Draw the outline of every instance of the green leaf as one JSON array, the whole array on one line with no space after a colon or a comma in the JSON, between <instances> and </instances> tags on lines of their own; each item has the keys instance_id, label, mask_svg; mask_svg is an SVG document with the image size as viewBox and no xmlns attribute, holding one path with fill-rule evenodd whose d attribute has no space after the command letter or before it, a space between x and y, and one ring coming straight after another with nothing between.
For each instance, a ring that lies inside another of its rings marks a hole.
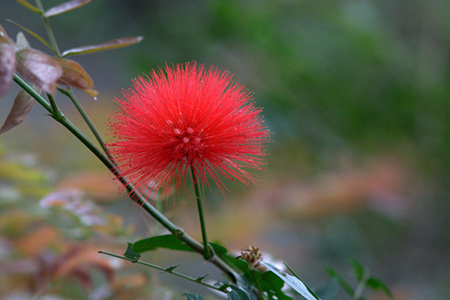
<instances>
[{"instance_id":1,"label":"green leaf","mask_svg":"<svg viewBox=\"0 0 450 300\"><path fill-rule=\"evenodd\" d=\"M0 134L8 131L22 123L25 117L31 110L35 103L34 99L26 92L24 90L20 90L14 101L14 104L3 125L0 129Z\"/></svg>"},{"instance_id":2,"label":"green leaf","mask_svg":"<svg viewBox=\"0 0 450 300\"><path fill-rule=\"evenodd\" d=\"M269 294L275 294L279 300L292 300L292 298L286 295L285 294L282 290L284 283L285 282L274 273L269 271L270 272L264 272L261 276L260 283L261 289Z\"/></svg>"},{"instance_id":3,"label":"green leaf","mask_svg":"<svg viewBox=\"0 0 450 300\"><path fill-rule=\"evenodd\" d=\"M185 293L182 295L186 296L186 300L205 300L203 296L201 295L190 293Z\"/></svg>"},{"instance_id":4,"label":"green leaf","mask_svg":"<svg viewBox=\"0 0 450 300\"><path fill-rule=\"evenodd\" d=\"M74 10L89 3L92 0L72 0L51 8L44 13L43 16L47 18L64 13L70 11Z\"/></svg>"},{"instance_id":5,"label":"green leaf","mask_svg":"<svg viewBox=\"0 0 450 300\"><path fill-rule=\"evenodd\" d=\"M391 292L385 283L379 279L374 277L370 277L367 281L365 285L373 290L380 290L384 292L388 297L393 298L393 296Z\"/></svg>"},{"instance_id":6,"label":"green leaf","mask_svg":"<svg viewBox=\"0 0 450 300\"><path fill-rule=\"evenodd\" d=\"M316 296L312 290L307 287L300 279L294 276L292 276L286 273L279 270L279 269L272 265L268 263L263 262L261 263L265 266L272 272L280 278L288 285L306 299L309 300L315 300L320 299L320 298Z\"/></svg>"},{"instance_id":7,"label":"green leaf","mask_svg":"<svg viewBox=\"0 0 450 300\"><path fill-rule=\"evenodd\" d=\"M250 300L250 299L244 291L239 288L235 286L231 286L229 287L233 290L227 294L227 299L230 300Z\"/></svg>"},{"instance_id":8,"label":"green leaf","mask_svg":"<svg viewBox=\"0 0 450 300\"><path fill-rule=\"evenodd\" d=\"M40 10L36 7L24 0L16 0L16 2L24 6L30 10L40 14L42 14L42 11Z\"/></svg>"},{"instance_id":9,"label":"green leaf","mask_svg":"<svg viewBox=\"0 0 450 300\"><path fill-rule=\"evenodd\" d=\"M365 274L367 271L358 261L354 260L350 260L349 263L353 268L354 272L355 275L358 281L360 282L364 280Z\"/></svg>"},{"instance_id":10,"label":"green leaf","mask_svg":"<svg viewBox=\"0 0 450 300\"><path fill-rule=\"evenodd\" d=\"M137 241L133 245L133 250L138 253L142 253L148 251L153 251L159 248L169 249L173 250L190 251L194 251L187 245L170 233L166 235L162 235L144 239Z\"/></svg>"},{"instance_id":11,"label":"green leaf","mask_svg":"<svg viewBox=\"0 0 450 300\"><path fill-rule=\"evenodd\" d=\"M80 54L84 54L91 53L108 50L129 46L139 42L143 40L143 37L139 36L137 37L126 37L117 39L100 44L80 47L67 50L62 53L62 56L66 56Z\"/></svg>"},{"instance_id":12,"label":"green leaf","mask_svg":"<svg viewBox=\"0 0 450 300\"><path fill-rule=\"evenodd\" d=\"M329 276L336 279L341 287L350 295L352 296L356 293L355 292L351 286L343 279L341 275L338 274L335 270L330 267L327 267L327 271Z\"/></svg>"},{"instance_id":13,"label":"green leaf","mask_svg":"<svg viewBox=\"0 0 450 300\"><path fill-rule=\"evenodd\" d=\"M128 243L127 246L127 248L124 254L125 257L131 259L133 263L137 262L140 259L141 255L133 250L133 245L132 243Z\"/></svg>"},{"instance_id":14,"label":"green leaf","mask_svg":"<svg viewBox=\"0 0 450 300\"><path fill-rule=\"evenodd\" d=\"M9 22L17 26L28 33L34 37L43 44L47 47L54 53L56 54L56 52L51 45L46 42L41 36L34 32L19 24L11 20L6 20Z\"/></svg>"}]
</instances>

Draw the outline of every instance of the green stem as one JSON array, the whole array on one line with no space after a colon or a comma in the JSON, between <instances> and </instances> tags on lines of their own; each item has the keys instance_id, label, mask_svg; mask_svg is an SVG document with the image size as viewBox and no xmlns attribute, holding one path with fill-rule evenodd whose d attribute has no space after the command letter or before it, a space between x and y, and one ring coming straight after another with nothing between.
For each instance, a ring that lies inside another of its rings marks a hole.
<instances>
[{"instance_id":1,"label":"green stem","mask_svg":"<svg viewBox=\"0 0 450 300\"><path fill-rule=\"evenodd\" d=\"M167 229L175 236L187 244L195 251L201 254L204 254L204 249L203 245L185 233L182 229L178 227L152 206L124 176L111 159L103 153L66 117L60 112L55 116L53 113L53 107L23 80L15 74L14 77L14 81L47 110L54 119L65 127L92 152L116 177L125 187L129 194L131 199ZM217 256L213 256L208 260L227 274L234 282L238 276L233 269Z\"/></svg>"},{"instance_id":2,"label":"green stem","mask_svg":"<svg viewBox=\"0 0 450 300\"><path fill-rule=\"evenodd\" d=\"M42 15L43 20L45 29L50 40L50 43L53 49L52 49L60 58L60 51L54 35L53 31L47 18ZM39 10L40 10L43 12L45 12L44 8L40 0L36 0L36 4Z\"/></svg>"},{"instance_id":3,"label":"green stem","mask_svg":"<svg viewBox=\"0 0 450 300\"><path fill-rule=\"evenodd\" d=\"M202 234L204 253L203 253L205 260L208 260L213 256L213 252L212 252L208 243L205 223L203 209L203 205L200 188L200 184L199 184L194 166L191 166L191 169L192 179L195 189L197 203L198 211L200 222Z\"/></svg>"},{"instance_id":4,"label":"green stem","mask_svg":"<svg viewBox=\"0 0 450 300\"><path fill-rule=\"evenodd\" d=\"M72 89L70 87L68 90L64 89L58 88L59 91L69 97L69 98L72 102L86 123L95 137L105 153L107 153L107 149L104 142L102 138L85 111L82 106L81 106L73 93Z\"/></svg>"},{"instance_id":5,"label":"green stem","mask_svg":"<svg viewBox=\"0 0 450 300\"><path fill-rule=\"evenodd\" d=\"M145 262L139 260L135 261L132 259L122 256L107 252L103 251L99 251L100 254L104 254L113 257L125 260L147 266L158 270L161 271L172 274L178 277L180 277L186 280L197 283L204 286L218 291L223 293L227 293L224 290L219 288L219 287L206 283L202 281L202 278L193 278L189 276L174 271L170 271L166 268L161 267L156 265Z\"/></svg>"}]
</instances>

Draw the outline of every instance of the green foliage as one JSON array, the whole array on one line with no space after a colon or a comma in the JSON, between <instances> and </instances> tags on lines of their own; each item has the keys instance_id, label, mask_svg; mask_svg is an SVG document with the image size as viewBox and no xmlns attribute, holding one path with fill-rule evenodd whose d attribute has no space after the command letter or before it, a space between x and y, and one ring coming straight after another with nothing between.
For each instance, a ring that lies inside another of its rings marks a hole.
<instances>
[{"instance_id":1,"label":"green foliage","mask_svg":"<svg viewBox=\"0 0 450 300\"><path fill-rule=\"evenodd\" d=\"M349 263L353 269L353 274L357 282L357 288L353 289L349 283L339 274L335 270L330 267L327 268L328 274L332 278L332 282L337 282L345 291L349 295L354 299L361 300L366 299L362 296L364 288L368 288L375 291L381 291L390 298L393 298L393 296L386 284L378 278L371 276L369 270L363 266L355 260L351 260Z\"/></svg>"},{"instance_id":2,"label":"green foliage","mask_svg":"<svg viewBox=\"0 0 450 300\"><path fill-rule=\"evenodd\" d=\"M186 300L204 300L204 297L201 295L190 293L185 293L182 295L186 296Z\"/></svg>"},{"instance_id":3,"label":"green foliage","mask_svg":"<svg viewBox=\"0 0 450 300\"><path fill-rule=\"evenodd\" d=\"M310 300L315 300L320 299L309 288L296 276L292 276L286 273L281 271L274 266L268 263L261 263L281 279L290 287L294 290L300 295L302 295L305 299Z\"/></svg>"},{"instance_id":4,"label":"green foliage","mask_svg":"<svg viewBox=\"0 0 450 300\"><path fill-rule=\"evenodd\" d=\"M140 259L141 255L135 251L133 250L132 243L128 243L127 248L124 254L125 257L129 259L133 262L135 263L136 262Z\"/></svg>"}]
</instances>

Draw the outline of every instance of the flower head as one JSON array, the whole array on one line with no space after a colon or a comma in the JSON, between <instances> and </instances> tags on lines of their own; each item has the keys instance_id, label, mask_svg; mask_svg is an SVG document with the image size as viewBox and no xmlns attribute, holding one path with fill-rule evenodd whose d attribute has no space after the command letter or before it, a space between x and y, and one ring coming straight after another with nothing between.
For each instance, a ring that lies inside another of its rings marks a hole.
<instances>
[{"instance_id":1,"label":"flower head","mask_svg":"<svg viewBox=\"0 0 450 300\"><path fill-rule=\"evenodd\" d=\"M222 179L237 180L247 185L257 182L257 177L246 169L260 169L264 163L264 143L269 142L269 132L263 121L260 108L255 107L251 93L242 85L232 81L232 74L211 67L208 69L194 62L154 70L150 76L135 79L131 88L123 92L123 98L115 100L121 109L112 115L110 122L110 130L115 139L108 145L110 150L123 174L135 185L138 190L154 193L161 190L166 195L173 184L176 189L186 187L186 180L193 169L203 189L209 185L208 178L212 179L224 195L227 190Z\"/></svg>"}]
</instances>

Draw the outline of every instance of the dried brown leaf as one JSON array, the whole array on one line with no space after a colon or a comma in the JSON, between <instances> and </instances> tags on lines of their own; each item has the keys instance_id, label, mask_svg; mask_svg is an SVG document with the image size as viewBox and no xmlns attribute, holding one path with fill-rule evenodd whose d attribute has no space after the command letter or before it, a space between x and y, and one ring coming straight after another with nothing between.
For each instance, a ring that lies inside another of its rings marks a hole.
<instances>
[{"instance_id":1,"label":"dried brown leaf","mask_svg":"<svg viewBox=\"0 0 450 300\"><path fill-rule=\"evenodd\" d=\"M26 79L37 85L40 88L47 93L54 94L56 90L56 82L60 79L63 74L63 71L59 64L51 57L40 51L33 49L24 49L17 52L16 57L17 62L16 66L19 73Z\"/></svg>"},{"instance_id":2,"label":"dried brown leaf","mask_svg":"<svg viewBox=\"0 0 450 300\"><path fill-rule=\"evenodd\" d=\"M4 95L10 88L15 70L15 53L14 46L8 43L7 39L3 37L0 37L0 97Z\"/></svg>"},{"instance_id":3,"label":"dried brown leaf","mask_svg":"<svg viewBox=\"0 0 450 300\"><path fill-rule=\"evenodd\" d=\"M102 51L114 49L129 46L139 42L143 40L143 36L138 36L136 37L126 37L117 39L100 44L80 47L67 50L62 53L62 56L66 56L80 54L84 54Z\"/></svg>"},{"instance_id":4,"label":"dried brown leaf","mask_svg":"<svg viewBox=\"0 0 450 300\"><path fill-rule=\"evenodd\" d=\"M3 125L0 129L0 134L8 131L22 123L25 117L29 112L34 105L35 102L31 96L23 90L20 90L14 101L13 106Z\"/></svg>"},{"instance_id":5,"label":"dried brown leaf","mask_svg":"<svg viewBox=\"0 0 450 300\"><path fill-rule=\"evenodd\" d=\"M76 9L89 3L92 0L72 0L51 8L44 13L44 17L48 18L49 17L57 15Z\"/></svg>"},{"instance_id":6,"label":"dried brown leaf","mask_svg":"<svg viewBox=\"0 0 450 300\"><path fill-rule=\"evenodd\" d=\"M57 62L63 70L63 74L61 78L59 78L58 83L68 86L74 87L85 91L94 97L98 93L93 90L94 85L92 79L82 67L77 62L63 58L53 57L53 60Z\"/></svg>"},{"instance_id":7,"label":"dried brown leaf","mask_svg":"<svg viewBox=\"0 0 450 300\"><path fill-rule=\"evenodd\" d=\"M36 12L40 14L42 14L41 10L40 10L36 7L24 0L16 0L16 2L24 6L32 11Z\"/></svg>"}]
</instances>

